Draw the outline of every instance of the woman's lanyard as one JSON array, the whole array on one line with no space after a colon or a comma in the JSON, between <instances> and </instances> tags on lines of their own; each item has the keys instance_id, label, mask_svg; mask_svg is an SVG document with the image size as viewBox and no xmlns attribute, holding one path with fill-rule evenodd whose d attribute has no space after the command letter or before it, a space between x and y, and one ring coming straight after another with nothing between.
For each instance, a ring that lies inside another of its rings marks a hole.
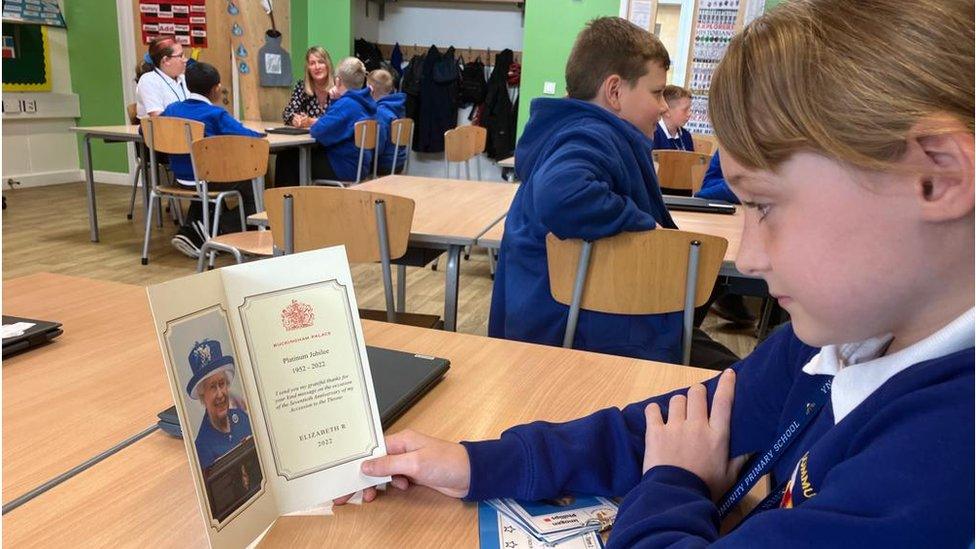
<instances>
[{"instance_id":1,"label":"woman's lanyard","mask_svg":"<svg viewBox=\"0 0 976 549\"><path fill-rule=\"evenodd\" d=\"M754 486L762 476L769 472L782 456L785 451L812 422L829 398L833 377L829 377L815 392L787 425L782 433L774 441L773 445L762 454L754 456L743 469L746 473L740 477L736 484L722 497L718 504L719 516L724 519L735 506ZM778 504L782 497L785 486L785 482L763 500L749 516L756 512L767 510Z\"/></svg>"},{"instance_id":2,"label":"woman's lanyard","mask_svg":"<svg viewBox=\"0 0 976 549\"><path fill-rule=\"evenodd\" d=\"M160 76L160 77L177 98L177 100L181 101L185 101L187 99L185 95L177 92L177 91L168 81L169 78L157 68L153 70ZM180 87L182 93L182 86L177 86Z\"/></svg>"}]
</instances>

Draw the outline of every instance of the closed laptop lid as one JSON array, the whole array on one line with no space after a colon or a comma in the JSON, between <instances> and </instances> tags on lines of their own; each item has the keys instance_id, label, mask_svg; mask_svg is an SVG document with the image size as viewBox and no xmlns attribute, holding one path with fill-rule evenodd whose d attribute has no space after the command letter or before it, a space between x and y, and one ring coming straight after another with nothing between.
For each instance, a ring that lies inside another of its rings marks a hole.
<instances>
[{"instance_id":1,"label":"closed laptop lid","mask_svg":"<svg viewBox=\"0 0 976 549\"><path fill-rule=\"evenodd\" d=\"M670 195L663 195L665 205L670 210L725 214L730 215L735 213L735 206L727 202L701 198Z\"/></svg>"}]
</instances>

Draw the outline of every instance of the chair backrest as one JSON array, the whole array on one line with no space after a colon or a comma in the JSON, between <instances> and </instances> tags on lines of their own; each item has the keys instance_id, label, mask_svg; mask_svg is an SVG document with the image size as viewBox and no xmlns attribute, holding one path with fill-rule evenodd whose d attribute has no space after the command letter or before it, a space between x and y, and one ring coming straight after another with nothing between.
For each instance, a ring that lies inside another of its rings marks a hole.
<instances>
[{"instance_id":1,"label":"chair backrest","mask_svg":"<svg viewBox=\"0 0 976 549\"><path fill-rule=\"evenodd\" d=\"M378 132L376 120L370 119L355 122L354 129L354 137L356 146L365 150L372 150L376 149Z\"/></svg>"},{"instance_id":2,"label":"chair backrest","mask_svg":"<svg viewBox=\"0 0 976 549\"><path fill-rule=\"evenodd\" d=\"M294 251L298 252L345 244L347 257L351 263L364 263L381 261L375 206L376 200L383 200L386 206L387 228L391 259L402 257L406 252L411 228L415 201L401 196L342 188L305 186L301 187L281 187L266 190L263 197L275 243L285 242L284 225L283 196L289 194L293 196L294 219Z\"/></svg>"},{"instance_id":3,"label":"chair backrest","mask_svg":"<svg viewBox=\"0 0 976 549\"><path fill-rule=\"evenodd\" d=\"M706 168L710 160L710 155L697 152L693 152L673 150L653 150L652 155L653 159L658 165L658 177L659 183L662 188L696 192L700 189L703 177L696 178L692 167L698 165ZM702 169L700 173L702 177L706 170Z\"/></svg>"},{"instance_id":4,"label":"chair backrest","mask_svg":"<svg viewBox=\"0 0 976 549\"><path fill-rule=\"evenodd\" d=\"M156 116L158 117L147 117L141 120L142 133L146 140L146 145L155 151L170 154L190 154L190 144L187 140L186 127L190 127L190 143L204 138L204 126L201 122L175 117Z\"/></svg>"},{"instance_id":5,"label":"chair backrest","mask_svg":"<svg viewBox=\"0 0 976 549\"><path fill-rule=\"evenodd\" d=\"M658 228L653 230L640 232L626 232L593 242L581 303L581 309L616 314L658 314L680 311L684 308L689 252L692 241L701 241L694 307L702 306L709 298L723 260L728 243L722 237L676 230ZM571 305L578 264L583 242L577 239L561 240L549 233L546 240L550 287L553 298L562 304Z\"/></svg>"},{"instance_id":6,"label":"chair backrest","mask_svg":"<svg viewBox=\"0 0 976 549\"><path fill-rule=\"evenodd\" d=\"M701 134L692 134L692 138L694 146L694 152L704 153L702 154L712 155L717 145L715 138L713 136Z\"/></svg>"},{"instance_id":7,"label":"chair backrest","mask_svg":"<svg viewBox=\"0 0 976 549\"><path fill-rule=\"evenodd\" d=\"M192 143L192 150L195 173L200 180L219 183L243 181L265 176L267 169L270 143L264 138L228 135L203 138Z\"/></svg>"},{"instance_id":8,"label":"chair backrest","mask_svg":"<svg viewBox=\"0 0 976 549\"><path fill-rule=\"evenodd\" d=\"M470 125L465 125L449 130L445 132L445 157L448 162L461 162L466 161L484 152L486 147L487 131L485 127Z\"/></svg>"},{"instance_id":9,"label":"chair backrest","mask_svg":"<svg viewBox=\"0 0 976 549\"><path fill-rule=\"evenodd\" d=\"M390 140L394 145L405 146L409 146L414 129L414 121L410 118L401 118L392 120L390 132Z\"/></svg>"},{"instance_id":10,"label":"chair backrest","mask_svg":"<svg viewBox=\"0 0 976 549\"><path fill-rule=\"evenodd\" d=\"M139 124L139 120L137 114L137 103L131 103L127 105L126 111L129 123L134 125Z\"/></svg>"}]
</instances>

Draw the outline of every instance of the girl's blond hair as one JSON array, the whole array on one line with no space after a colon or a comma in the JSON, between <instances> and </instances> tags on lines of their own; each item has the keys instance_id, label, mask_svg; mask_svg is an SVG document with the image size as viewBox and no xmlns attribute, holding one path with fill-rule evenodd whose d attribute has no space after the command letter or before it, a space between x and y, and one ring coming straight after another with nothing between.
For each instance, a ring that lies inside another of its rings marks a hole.
<instances>
[{"instance_id":1,"label":"girl's blond hair","mask_svg":"<svg viewBox=\"0 0 976 549\"><path fill-rule=\"evenodd\" d=\"M329 54L325 49L320 46L312 46L307 51L305 58L305 72L304 89L306 94L310 96L314 96L314 91L312 87L312 76L309 67L308 61L311 56L314 55L324 60L328 69L328 74L326 78L326 92L334 86L333 81L334 72L333 63Z\"/></svg>"},{"instance_id":2,"label":"girl's blond hair","mask_svg":"<svg viewBox=\"0 0 976 549\"><path fill-rule=\"evenodd\" d=\"M750 169L773 169L798 150L814 151L856 167L885 171L904 154L912 128L924 117L951 117L972 132L974 128L974 0L788 0L749 25L732 41L712 80L709 109L711 120L722 150ZM947 126L933 132L949 131Z\"/></svg>"}]
</instances>

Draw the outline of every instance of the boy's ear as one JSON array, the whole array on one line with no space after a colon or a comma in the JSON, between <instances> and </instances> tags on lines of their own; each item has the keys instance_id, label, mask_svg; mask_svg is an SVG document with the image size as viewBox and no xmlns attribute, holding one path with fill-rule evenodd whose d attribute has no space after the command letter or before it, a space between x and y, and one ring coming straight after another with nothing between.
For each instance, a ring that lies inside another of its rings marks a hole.
<instances>
[{"instance_id":1,"label":"boy's ear","mask_svg":"<svg viewBox=\"0 0 976 549\"><path fill-rule=\"evenodd\" d=\"M925 168L926 173L916 180L915 193L920 203L923 216L928 221L947 221L973 215L974 207L974 135L957 122L952 122L959 128L955 131L924 135L920 135L914 139L924 156Z\"/></svg>"},{"instance_id":2,"label":"boy's ear","mask_svg":"<svg viewBox=\"0 0 976 549\"><path fill-rule=\"evenodd\" d=\"M625 83L618 74L612 74L606 78L600 91L606 104L612 111L617 112L621 111L620 94L620 89Z\"/></svg>"}]
</instances>

